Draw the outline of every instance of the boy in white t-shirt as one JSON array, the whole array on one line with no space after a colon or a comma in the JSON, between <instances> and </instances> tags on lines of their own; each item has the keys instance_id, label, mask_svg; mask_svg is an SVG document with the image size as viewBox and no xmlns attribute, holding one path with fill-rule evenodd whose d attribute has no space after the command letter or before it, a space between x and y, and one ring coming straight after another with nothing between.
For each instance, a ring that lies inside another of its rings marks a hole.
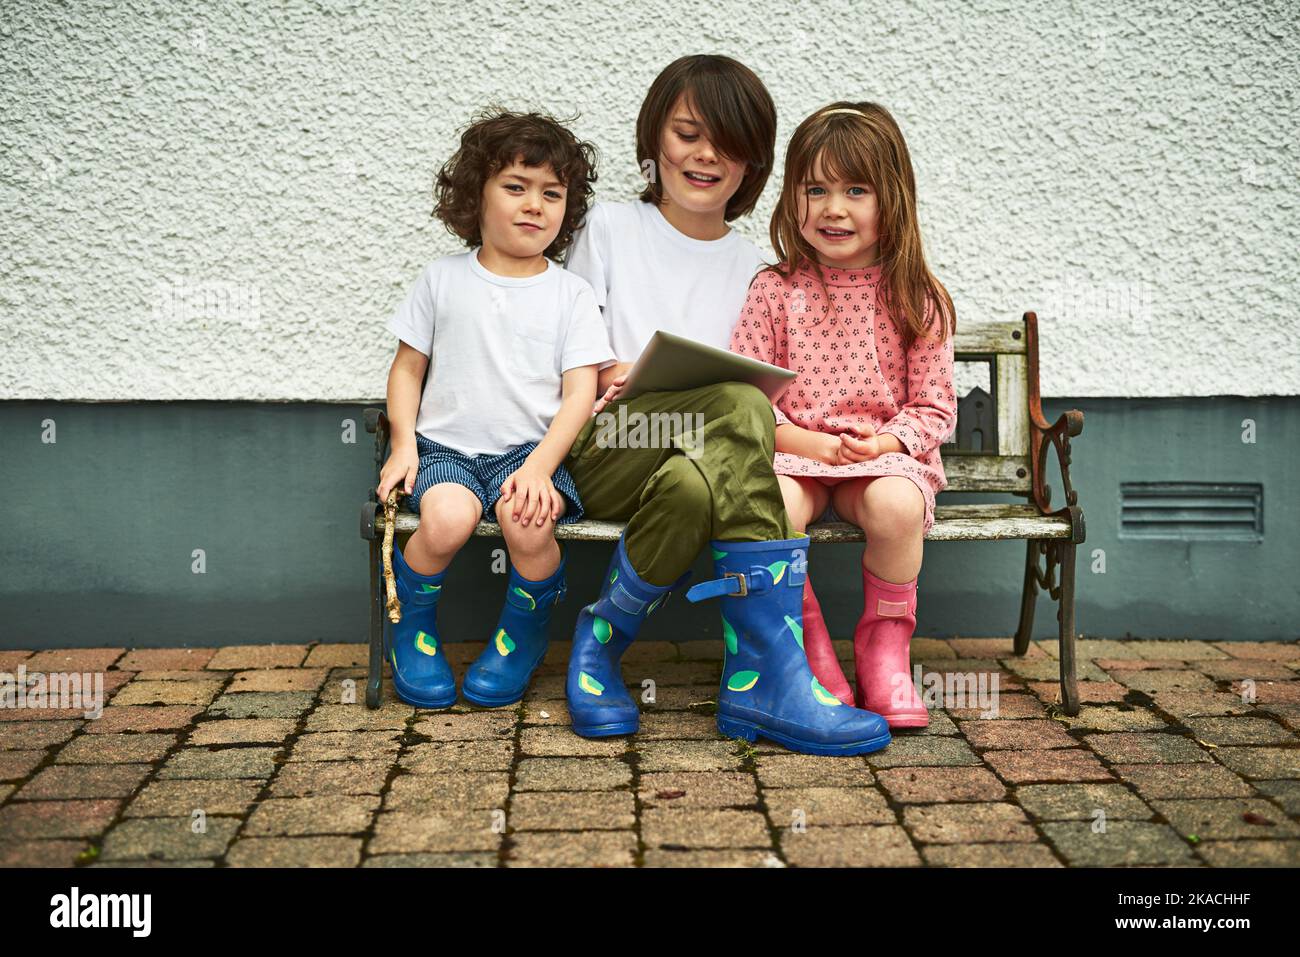
<instances>
[{"instance_id":1,"label":"boy in white t-shirt","mask_svg":"<svg viewBox=\"0 0 1300 957\"><path fill-rule=\"evenodd\" d=\"M554 538L554 524L580 520L583 511L574 482L562 462L577 434L590 417L596 396L597 366L614 358L590 284L555 264L586 214L594 179L594 150L550 117L499 111L480 115L463 133L459 149L437 174L435 215L471 249L427 265L387 324L400 341L387 384L392 451L381 472L378 494L382 502L393 487L404 489L421 522L403 550L394 549L393 561L402 622L386 625L385 644L398 696L417 707L438 708L454 704L458 692L436 628L436 607L447 566L485 514L500 524L511 557L506 600L487 648L468 669L462 690L468 702L489 707L518 702L546 651L551 608L565 594L564 556Z\"/></svg>"}]
</instances>

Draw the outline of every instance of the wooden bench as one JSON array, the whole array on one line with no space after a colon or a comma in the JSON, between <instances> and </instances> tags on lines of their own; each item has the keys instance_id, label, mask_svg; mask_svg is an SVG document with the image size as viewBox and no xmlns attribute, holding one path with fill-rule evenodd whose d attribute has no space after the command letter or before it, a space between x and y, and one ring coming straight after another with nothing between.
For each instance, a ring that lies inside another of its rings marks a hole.
<instances>
[{"instance_id":1,"label":"wooden bench","mask_svg":"<svg viewBox=\"0 0 1300 957\"><path fill-rule=\"evenodd\" d=\"M959 329L953 346L957 363L987 363L989 389L973 388L960 400L954 440L941 449L949 492L1000 492L1026 499L1025 503L938 505L928 541L1026 540L1027 548L1019 621L1013 642L1014 653L1023 656L1030 642L1038 592L1044 589L1058 605L1060 685L1063 711L1070 716L1078 713L1075 661L1075 559L1077 546L1085 541L1084 517L1070 479L1071 438L1082 433L1083 413L1072 409L1050 424L1043 417L1040 398L1036 314L1027 311L1021 321L968 325ZM361 536L370 543L370 650L366 704L374 709L380 702L383 662L382 619L385 603L380 565L385 513L376 496L379 472L387 454L389 423L382 409L365 409L365 429L375 435L375 477L361 513ZM616 542L623 529L623 523L590 520L556 527L557 539ZM864 542L864 532L846 522L813 524L807 531L813 543ZM1063 506L1053 509L1047 471L1053 448L1063 488ZM418 515L400 509L395 516L395 536L409 535L417 529ZM473 534L500 537L498 524L482 520Z\"/></svg>"}]
</instances>

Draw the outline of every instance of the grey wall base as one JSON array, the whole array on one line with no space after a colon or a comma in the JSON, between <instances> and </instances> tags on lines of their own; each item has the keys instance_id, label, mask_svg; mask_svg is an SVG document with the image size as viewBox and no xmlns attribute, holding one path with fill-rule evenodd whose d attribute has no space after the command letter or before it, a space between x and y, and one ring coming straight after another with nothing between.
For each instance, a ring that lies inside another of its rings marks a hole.
<instances>
[{"instance_id":1,"label":"grey wall base","mask_svg":"<svg viewBox=\"0 0 1300 957\"><path fill-rule=\"evenodd\" d=\"M369 482L371 453L358 405L217 403L76 404L13 402L0 404L0 516L0 647L160 646L363 641L366 634L367 549L357 532L357 512ZM1075 406L1086 413L1085 433L1076 440L1073 472L1089 531L1078 562L1078 626L1085 636L1255 640L1300 638L1300 498L1296 474L1300 399L1047 400L1048 417ZM931 543L921 572L918 634L937 636L1009 636L1017 621L1024 543ZM1120 483L1134 481L1259 483L1263 488L1263 535L1252 541L1135 540L1120 535ZM504 577L491 571L499 540L474 539L453 564L439 618L447 640L487 641L504 588ZM848 637L861 610L860 546L820 546L810 555L810 570L834 635ZM556 613L553 635L567 634L581 604L593 597L611 545L584 542L570 547L570 595ZM676 595L643 633L648 639L718 637L717 605L692 606ZM1040 596L1035 635L1054 636L1054 605ZM1254 421L1254 443L1242 443L1243 419ZM708 575L711 563L701 556L695 575ZM979 499L944 494L939 503Z\"/></svg>"}]
</instances>

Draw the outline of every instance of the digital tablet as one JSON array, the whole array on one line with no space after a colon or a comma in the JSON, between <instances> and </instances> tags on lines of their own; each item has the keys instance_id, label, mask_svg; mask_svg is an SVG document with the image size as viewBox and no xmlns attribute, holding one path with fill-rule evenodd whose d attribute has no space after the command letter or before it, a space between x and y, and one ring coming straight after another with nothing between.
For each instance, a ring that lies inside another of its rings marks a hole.
<instances>
[{"instance_id":1,"label":"digital tablet","mask_svg":"<svg viewBox=\"0 0 1300 957\"><path fill-rule=\"evenodd\" d=\"M730 381L744 382L756 386L774 402L782 395L796 377L796 372L663 331L657 331L631 369L620 397L629 398L651 391L678 391Z\"/></svg>"}]
</instances>

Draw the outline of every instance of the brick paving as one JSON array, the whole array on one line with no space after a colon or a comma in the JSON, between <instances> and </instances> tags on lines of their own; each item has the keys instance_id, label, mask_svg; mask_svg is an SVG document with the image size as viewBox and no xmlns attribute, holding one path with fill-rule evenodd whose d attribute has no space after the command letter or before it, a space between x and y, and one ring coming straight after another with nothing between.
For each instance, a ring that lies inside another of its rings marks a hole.
<instances>
[{"instance_id":1,"label":"brick paving","mask_svg":"<svg viewBox=\"0 0 1300 957\"><path fill-rule=\"evenodd\" d=\"M524 703L508 709L420 711L398 701L387 682L383 708L364 708L364 645L263 645L202 649L95 649L0 652L0 671L103 672L106 703L101 718L73 710L0 708L0 866L891 866L1298 866L1300 858L1300 643L1084 640L1079 645L1082 711L1072 719L1059 712L1055 642L1035 642L1024 657L1012 656L1010 639L916 639L913 653L929 674L997 676L998 703L947 700L924 731L899 731L888 749L858 758L818 758L721 738L712 718L721 654L720 642L637 642L625 658L627 684L646 689L640 735L588 741L570 733L563 691L567 643L555 643ZM448 655L461 675L479 646L448 646Z\"/></svg>"}]
</instances>

